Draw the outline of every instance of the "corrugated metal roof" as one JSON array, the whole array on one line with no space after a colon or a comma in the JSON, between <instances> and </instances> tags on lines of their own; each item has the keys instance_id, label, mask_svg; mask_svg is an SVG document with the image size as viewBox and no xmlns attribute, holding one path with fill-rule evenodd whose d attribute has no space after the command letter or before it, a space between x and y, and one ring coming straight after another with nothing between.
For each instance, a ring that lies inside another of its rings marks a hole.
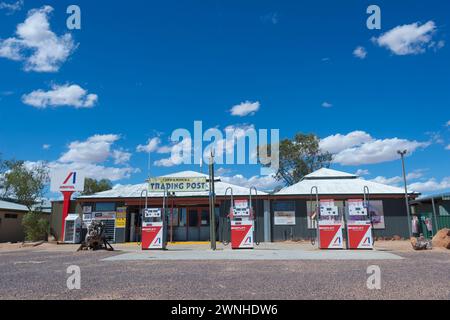
<instances>
[{"instance_id":1,"label":"corrugated metal roof","mask_svg":"<svg viewBox=\"0 0 450 320\"><path fill-rule=\"evenodd\" d=\"M348 195L363 194L364 187L367 186L371 194L384 194L397 195L404 194L404 189L382 184L366 180L359 178L355 175L328 169L320 169L307 176L301 181L291 186L284 188L274 195L310 195L312 186L317 186L319 194L334 195ZM313 176L313 180L309 178Z\"/></svg>"},{"instance_id":2,"label":"corrugated metal roof","mask_svg":"<svg viewBox=\"0 0 450 320\"><path fill-rule=\"evenodd\" d=\"M141 197L141 191L148 189L148 183L142 183L142 184L118 186L110 190L91 195L81 196L77 198L80 199L112 198L137 198ZM248 196L250 191L249 188L239 186L220 181L215 183L215 189L216 195L221 196L225 195L225 192L228 187L232 187L234 196ZM193 171L183 171L172 174L163 176L166 177L183 177L187 178L194 177L208 177L208 175ZM175 195L179 197L208 197L209 193L208 191L204 192L176 192ZM149 197L164 197L162 192L148 193ZM258 190L258 195L266 195L267 193Z\"/></svg>"},{"instance_id":3,"label":"corrugated metal roof","mask_svg":"<svg viewBox=\"0 0 450 320\"><path fill-rule=\"evenodd\" d=\"M8 210L23 211L27 212L28 210L28 208L26 206L19 204L11 202L0 200L0 209L3 210Z\"/></svg>"},{"instance_id":4,"label":"corrugated metal roof","mask_svg":"<svg viewBox=\"0 0 450 320\"><path fill-rule=\"evenodd\" d=\"M450 198L450 192L446 192L448 193L444 193L432 195L423 196L417 199L416 198L416 202L427 201L431 201L432 199L437 200L441 200L443 198Z\"/></svg>"},{"instance_id":5,"label":"corrugated metal roof","mask_svg":"<svg viewBox=\"0 0 450 320\"><path fill-rule=\"evenodd\" d=\"M359 177L357 175L344 172L330 169L326 168L322 168L320 169L315 171L305 176L304 179L316 179L335 178L355 178Z\"/></svg>"}]
</instances>

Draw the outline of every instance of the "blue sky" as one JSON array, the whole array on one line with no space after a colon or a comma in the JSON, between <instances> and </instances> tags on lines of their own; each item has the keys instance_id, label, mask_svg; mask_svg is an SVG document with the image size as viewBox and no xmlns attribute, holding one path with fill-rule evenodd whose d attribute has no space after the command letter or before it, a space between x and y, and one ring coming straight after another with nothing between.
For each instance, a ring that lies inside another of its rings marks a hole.
<instances>
[{"instance_id":1,"label":"blue sky","mask_svg":"<svg viewBox=\"0 0 450 320\"><path fill-rule=\"evenodd\" d=\"M281 138L292 137L296 132L315 133L326 142L323 147L336 153L333 169L361 173L365 178L400 186L401 165L394 150L405 147L412 151L407 160L410 185L419 192L428 193L450 190L449 156L450 152L450 103L449 4L444 1L279 1L34 1L0 0L0 151L4 158L16 158L32 162L46 160L56 167L70 166L84 168L97 178L107 177L120 184L143 182L147 174L147 154L136 149L155 137L160 143L152 149L152 176L199 168L188 165L161 166L157 161L171 156L163 151L174 145L169 140L172 130L179 128L193 129L194 120L203 121L203 128L216 128L252 126L256 128L279 129ZM259 167L254 165L219 166L222 174L231 182L269 187L274 185L270 178L259 176ZM68 30L66 9L71 3L81 7L81 30ZM381 30L368 30L366 9L371 3L381 7ZM232 115L231 108L246 102L258 110L245 116Z\"/></svg>"}]
</instances>

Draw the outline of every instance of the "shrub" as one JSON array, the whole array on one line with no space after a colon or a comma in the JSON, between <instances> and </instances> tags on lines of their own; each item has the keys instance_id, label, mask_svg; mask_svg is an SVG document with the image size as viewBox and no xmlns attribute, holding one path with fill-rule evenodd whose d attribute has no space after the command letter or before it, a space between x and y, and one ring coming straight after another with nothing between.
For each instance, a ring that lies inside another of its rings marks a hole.
<instances>
[{"instance_id":1,"label":"shrub","mask_svg":"<svg viewBox=\"0 0 450 320\"><path fill-rule=\"evenodd\" d=\"M44 218L42 218L40 214L35 212L30 212L25 214L22 221L22 224L24 228L26 240L30 241L34 241L45 240L50 228L49 221Z\"/></svg>"}]
</instances>

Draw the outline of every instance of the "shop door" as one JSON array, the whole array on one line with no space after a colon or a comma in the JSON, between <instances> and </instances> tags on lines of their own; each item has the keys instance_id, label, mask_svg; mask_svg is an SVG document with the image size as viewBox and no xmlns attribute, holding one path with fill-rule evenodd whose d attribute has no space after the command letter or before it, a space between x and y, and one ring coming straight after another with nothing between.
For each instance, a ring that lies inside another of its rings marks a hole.
<instances>
[{"instance_id":1,"label":"shop door","mask_svg":"<svg viewBox=\"0 0 450 320\"><path fill-rule=\"evenodd\" d=\"M199 209L197 208L189 208L188 211L188 231L187 240L190 241L200 241L200 228L199 224L200 222L199 213Z\"/></svg>"}]
</instances>

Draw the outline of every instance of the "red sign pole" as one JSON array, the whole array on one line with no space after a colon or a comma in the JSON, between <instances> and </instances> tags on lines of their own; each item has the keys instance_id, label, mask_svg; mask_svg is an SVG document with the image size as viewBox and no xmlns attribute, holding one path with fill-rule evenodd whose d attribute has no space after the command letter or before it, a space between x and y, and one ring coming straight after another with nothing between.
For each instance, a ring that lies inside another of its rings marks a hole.
<instances>
[{"instance_id":1,"label":"red sign pole","mask_svg":"<svg viewBox=\"0 0 450 320\"><path fill-rule=\"evenodd\" d=\"M62 191L63 196L64 198L62 216L62 223L61 230L60 241L64 241L64 228L65 220L68 215L70 208L70 201L71 197L74 192L75 191Z\"/></svg>"}]
</instances>

